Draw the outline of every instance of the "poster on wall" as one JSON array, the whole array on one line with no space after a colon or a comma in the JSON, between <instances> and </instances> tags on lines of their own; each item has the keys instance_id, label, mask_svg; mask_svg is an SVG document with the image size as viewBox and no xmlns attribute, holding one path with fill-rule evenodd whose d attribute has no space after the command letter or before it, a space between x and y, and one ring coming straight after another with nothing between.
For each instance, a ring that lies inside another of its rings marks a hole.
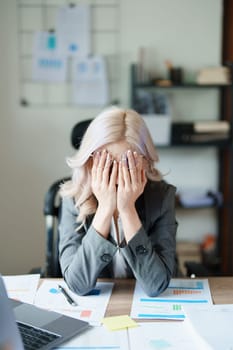
<instances>
[{"instance_id":1,"label":"poster on wall","mask_svg":"<svg viewBox=\"0 0 233 350\"><path fill-rule=\"evenodd\" d=\"M56 28L59 41L61 45L63 51L69 56L88 56L91 52L91 20L90 22L91 15L90 10L90 6L86 4L81 4L74 6L63 6L59 8L57 16L57 24Z\"/></svg>"},{"instance_id":2,"label":"poster on wall","mask_svg":"<svg viewBox=\"0 0 233 350\"><path fill-rule=\"evenodd\" d=\"M67 59L60 48L57 36L54 32L36 32L34 38L34 48L32 66L32 79L36 81L51 82L63 82L66 80L67 72Z\"/></svg>"},{"instance_id":3,"label":"poster on wall","mask_svg":"<svg viewBox=\"0 0 233 350\"><path fill-rule=\"evenodd\" d=\"M78 58L74 60L73 69L73 102L78 105L89 106L93 105L96 106L103 106L107 104L109 100L109 92L107 75L106 66L106 62L102 56L94 56L90 57L82 58Z\"/></svg>"}]
</instances>

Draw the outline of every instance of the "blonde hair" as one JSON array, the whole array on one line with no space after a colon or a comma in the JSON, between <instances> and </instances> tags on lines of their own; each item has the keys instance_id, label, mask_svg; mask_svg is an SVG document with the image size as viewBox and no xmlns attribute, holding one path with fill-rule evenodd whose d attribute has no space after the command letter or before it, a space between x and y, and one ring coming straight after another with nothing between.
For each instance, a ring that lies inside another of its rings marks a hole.
<instances>
[{"instance_id":1,"label":"blonde hair","mask_svg":"<svg viewBox=\"0 0 233 350\"><path fill-rule=\"evenodd\" d=\"M112 107L105 110L96 117L89 125L82 139L79 149L73 157L67 159L67 164L72 170L72 179L61 186L61 192L62 197L69 197L74 198L76 208L78 208L78 214L77 221L81 225L78 227L84 226L87 216L94 214L97 208L97 201L92 192L91 185L91 155L98 149L110 143L116 143L121 141L125 141L146 158L148 165L146 173L148 179L156 181L161 181L161 173L154 167L154 163L158 161L158 156L149 131L143 119L138 113L133 110L129 110L116 107Z\"/></svg>"}]
</instances>

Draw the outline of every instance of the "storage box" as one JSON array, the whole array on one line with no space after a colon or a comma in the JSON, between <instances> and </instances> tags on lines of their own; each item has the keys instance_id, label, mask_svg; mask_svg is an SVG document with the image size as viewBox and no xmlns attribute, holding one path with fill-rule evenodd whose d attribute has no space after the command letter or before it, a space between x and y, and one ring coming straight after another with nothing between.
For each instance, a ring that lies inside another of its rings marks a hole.
<instances>
[{"instance_id":1,"label":"storage box","mask_svg":"<svg viewBox=\"0 0 233 350\"><path fill-rule=\"evenodd\" d=\"M171 129L171 117L167 115L153 114L150 114L146 115L142 115L143 119L144 119L149 130L151 134L155 146L164 145L169 145L170 143Z\"/></svg>"}]
</instances>

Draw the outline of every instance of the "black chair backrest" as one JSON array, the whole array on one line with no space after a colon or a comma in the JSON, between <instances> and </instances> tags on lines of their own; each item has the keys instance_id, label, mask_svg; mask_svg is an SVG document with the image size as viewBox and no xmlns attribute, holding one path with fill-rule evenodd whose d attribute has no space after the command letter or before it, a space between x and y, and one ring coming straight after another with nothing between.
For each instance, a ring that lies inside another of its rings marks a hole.
<instances>
[{"instance_id":1,"label":"black chair backrest","mask_svg":"<svg viewBox=\"0 0 233 350\"><path fill-rule=\"evenodd\" d=\"M89 119L79 122L73 127L71 135L71 143L74 148L77 149L79 148L82 140L82 138L87 128L92 120L93 119Z\"/></svg>"}]
</instances>

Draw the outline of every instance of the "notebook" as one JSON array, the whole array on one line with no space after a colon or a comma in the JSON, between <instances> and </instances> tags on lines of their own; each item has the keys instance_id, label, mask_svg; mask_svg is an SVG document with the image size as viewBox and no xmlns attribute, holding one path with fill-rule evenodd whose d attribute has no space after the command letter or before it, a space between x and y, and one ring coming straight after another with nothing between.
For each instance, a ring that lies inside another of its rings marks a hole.
<instances>
[{"instance_id":1,"label":"notebook","mask_svg":"<svg viewBox=\"0 0 233 350\"><path fill-rule=\"evenodd\" d=\"M51 349L55 346L59 345L76 335L77 335L90 327L89 323L51 311L44 310L30 304L24 303L11 299L9 300L2 276L0 274L0 350L8 350Z\"/></svg>"}]
</instances>

